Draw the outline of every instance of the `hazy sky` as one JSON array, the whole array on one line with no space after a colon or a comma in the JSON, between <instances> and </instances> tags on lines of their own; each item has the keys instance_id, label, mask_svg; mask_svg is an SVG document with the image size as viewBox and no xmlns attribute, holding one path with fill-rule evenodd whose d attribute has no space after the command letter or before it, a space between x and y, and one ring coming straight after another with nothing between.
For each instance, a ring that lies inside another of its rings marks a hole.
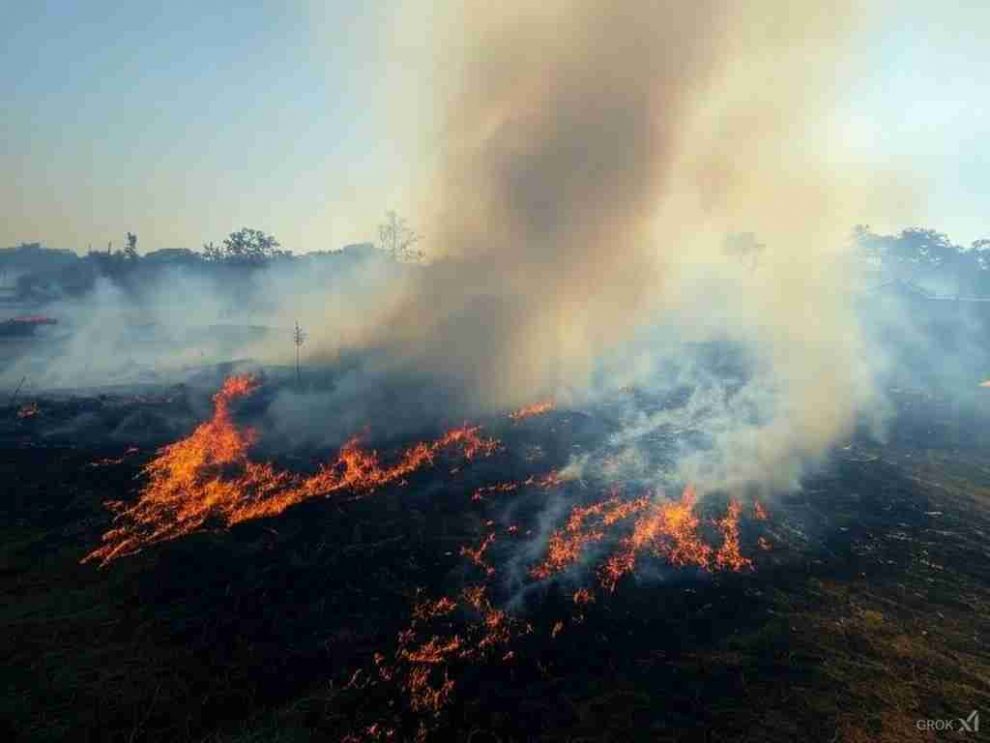
<instances>
[{"instance_id":1,"label":"hazy sky","mask_svg":"<svg viewBox=\"0 0 990 743\"><path fill-rule=\"evenodd\" d=\"M265 229L296 251L331 248L372 237L378 216L387 208L407 209L406 195L419 174L390 137L397 110L382 106L384 70L403 63L385 53L390 2L258 2L238 4L187 0L129 3L100 0L0 1L5 30L0 55L0 89L6 109L0 123L0 167L2 171L0 246L38 240L50 245L82 249L121 243L127 229L139 234L141 251L174 246L198 247L243 225ZM945 231L959 243L990 236L990 48L985 36L990 24L990 3L905 3L864 36L856 64L862 75L836 115L836 130L858 159L881 168L909 172L917 192L916 222ZM417 43L413 29L405 43Z\"/></svg>"}]
</instances>

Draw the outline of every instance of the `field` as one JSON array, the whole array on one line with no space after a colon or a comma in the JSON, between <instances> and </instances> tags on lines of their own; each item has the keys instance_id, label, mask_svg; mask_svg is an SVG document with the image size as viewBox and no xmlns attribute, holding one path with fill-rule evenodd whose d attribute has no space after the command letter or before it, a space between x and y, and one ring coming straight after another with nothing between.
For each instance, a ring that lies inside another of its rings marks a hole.
<instances>
[{"instance_id":1,"label":"field","mask_svg":"<svg viewBox=\"0 0 990 743\"><path fill-rule=\"evenodd\" d=\"M206 391L170 387L153 393L31 399L2 410L4 641L8 675L2 706L8 739L269 741L410 738L486 740L928 740L943 734L918 730L917 720L955 718L990 708L990 568L985 541L990 530L990 462L986 457L988 400L975 394L965 407L922 395L897 395L898 416L884 444L862 437L837 450L801 490L769 501L764 524L743 519L741 542L754 567L736 572L657 566L623 579L613 592L596 590L592 603L574 605L572 578L548 582L508 600L507 613L521 628L490 651L443 662L453 690L437 709L416 708L405 685L376 670L375 653L391 657L420 597L447 595L476 580L478 567L460 553L510 516L522 522L547 492L470 499L478 487L555 468L601 433L587 414L559 409L521 421L487 421L510 453L443 471L444 462L377 489L370 498L316 499L226 530L215 524L105 566L81 562L111 523L104 501L135 499L154 448L187 433L208 408ZM468 637L472 628L441 617L436 637ZM559 498L586 499L579 484L568 483ZM700 506L717 512L725 503L714 496ZM753 549L757 526L768 549ZM125 440L144 437L136 451Z\"/></svg>"}]
</instances>

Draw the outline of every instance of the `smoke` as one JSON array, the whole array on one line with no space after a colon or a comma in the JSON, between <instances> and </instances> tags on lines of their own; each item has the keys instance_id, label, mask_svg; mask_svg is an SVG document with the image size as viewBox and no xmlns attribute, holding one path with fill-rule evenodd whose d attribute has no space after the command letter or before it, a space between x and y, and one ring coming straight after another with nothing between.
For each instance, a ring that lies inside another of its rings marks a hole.
<instances>
[{"instance_id":1,"label":"smoke","mask_svg":"<svg viewBox=\"0 0 990 743\"><path fill-rule=\"evenodd\" d=\"M397 270L379 262L360 269L318 271L307 262L255 272L249 287L176 276L142 292L141 307L156 343L138 343L118 326L132 300L106 290L66 313L81 319L70 348L33 371L45 382L68 384L107 376L127 359L158 371L240 356L266 363L292 363L291 327L299 319L309 334L303 357L340 364L341 352L357 350L363 361L338 373L331 390L281 391L271 406L270 423L280 438L333 442L364 425L410 428L427 417L471 415L555 396L565 405L608 405L621 424L602 452L639 480L692 481L704 490L787 487L882 401L877 393L878 358L862 326L855 300L860 283L850 237L853 226L888 210L872 175L849 165L829 123L834 104L855 72L855 44L863 19L850 2L803 6L773 0L615 3L604 0L549 0L543 3L453 4L443 9L410 0L395 17L396 54L404 70L385 86L397 142L409 146L409 163L422 169L414 220L426 237L428 265ZM677 457L659 464L651 447L658 436L672 443ZM258 337L223 337L254 322ZM631 387L663 406L618 392Z\"/></svg>"},{"instance_id":2,"label":"smoke","mask_svg":"<svg viewBox=\"0 0 990 743\"><path fill-rule=\"evenodd\" d=\"M435 163L421 199L432 264L401 299L375 339L410 366L443 376L480 406L510 406L551 393L585 399L589 389L629 384L662 390L669 382L654 376L662 357L692 354L707 341L743 348L750 361L745 381L730 388L700 373L698 359L680 358L680 376L687 375L697 397L687 408L709 443L681 460L679 474L710 487L737 487L754 481L777 487L793 483L803 466L852 429L858 413L873 401L873 374L851 296L857 285L847 253L851 229L867 211L865 174L837 166L836 144L824 122L850 68L846 55L858 23L850 4L797 5L784 2L607 2L603 0L553 0L541 3L469 3L428 20L435 35L426 45L438 50L419 96L435 107ZM669 422L667 412L629 424L641 432ZM644 335L664 342L643 345Z\"/></svg>"},{"instance_id":3,"label":"smoke","mask_svg":"<svg viewBox=\"0 0 990 743\"><path fill-rule=\"evenodd\" d=\"M39 330L36 338L0 359L0 384L13 386L24 376L32 388L48 390L188 382L200 375L210 388L218 382L215 366L236 363L281 367L287 372L294 359L293 327L299 321L313 345L338 349L365 335L364 324L375 321L374 309L389 292L386 287L402 285L402 270L377 256L376 251L364 250L301 258L291 262L273 262L260 268L195 262L185 265L140 265L131 273L115 279L99 276L90 290L47 297L30 311L57 319L57 325ZM302 346L302 358L307 361L309 345Z\"/></svg>"}]
</instances>

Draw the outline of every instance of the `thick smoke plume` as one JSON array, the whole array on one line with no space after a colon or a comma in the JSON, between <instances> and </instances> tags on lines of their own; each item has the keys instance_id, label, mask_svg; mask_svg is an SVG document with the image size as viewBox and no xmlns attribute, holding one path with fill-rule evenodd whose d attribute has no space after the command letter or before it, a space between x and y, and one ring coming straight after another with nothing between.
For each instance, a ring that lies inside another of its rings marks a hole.
<instances>
[{"instance_id":1,"label":"thick smoke plume","mask_svg":"<svg viewBox=\"0 0 990 743\"><path fill-rule=\"evenodd\" d=\"M698 373L687 380L701 397L677 412L705 431L710 445L682 459L681 473L712 487L792 483L802 465L852 428L857 411L871 399L871 375L852 303L854 284L845 250L861 212L862 174L841 172L822 154L834 149L824 122L847 67L843 57L856 20L842 2L813 7L784 2L613 2L602 0L553 0L541 3L470 3L445 18L429 17L438 37L430 47L441 50L428 77L439 118L436 124L438 162L425 196L426 232L434 261L396 306L378 339L420 367L449 376L476 401L499 406L514 405L548 393L581 395L604 377L606 386L666 387L672 380L660 378L659 354L677 354L682 377L692 367L695 342L726 341L742 347L750 360L745 385L729 388ZM636 431L672 423L670 411L657 416L631 414ZM664 339L660 344L642 344L644 336Z\"/></svg>"},{"instance_id":2,"label":"thick smoke plume","mask_svg":"<svg viewBox=\"0 0 990 743\"><path fill-rule=\"evenodd\" d=\"M603 0L452 4L446 11L410 0L395 18L403 73L398 86L384 86L399 141L410 143L408 161L425 173L412 214L430 260L423 266L399 266L382 259L276 263L235 280L184 268L123 292L108 284L86 297L41 308L63 318L66 337L1 370L12 388L24 376L40 387L132 381L151 369L150 381L233 358L280 365L291 376L294 349L289 332L298 320L308 333L302 362L326 361L332 371L314 370L300 390L282 388L269 408L269 428L277 441L336 445L365 425L397 434L431 423L429 417L455 419L553 397L564 406L597 405L619 419L619 432L603 446L603 458L626 465L618 475L661 483L691 481L702 490L788 486L875 405L876 348L868 348L854 301L859 287L849 240L853 226L877 214L867 175L839 165L843 155L828 125L834 101L847 84L859 20L843 2L811 7L782 2L607 2ZM658 465L650 443L660 437L677 449L673 461ZM573 463L574 472L597 466L591 457ZM647 394L650 405L623 389Z\"/></svg>"}]
</instances>

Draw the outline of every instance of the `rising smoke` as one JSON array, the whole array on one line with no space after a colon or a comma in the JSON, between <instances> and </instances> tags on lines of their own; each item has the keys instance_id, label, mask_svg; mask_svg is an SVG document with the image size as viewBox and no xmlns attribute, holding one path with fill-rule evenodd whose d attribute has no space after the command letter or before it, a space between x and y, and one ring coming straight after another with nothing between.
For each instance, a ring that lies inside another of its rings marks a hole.
<instances>
[{"instance_id":1,"label":"rising smoke","mask_svg":"<svg viewBox=\"0 0 990 743\"><path fill-rule=\"evenodd\" d=\"M629 438L687 415L693 427L706 430L708 445L683 456L678 474L708 487L737 487L754 482L777 486L794 483L803 465L852 429L858 413L873 401L872 372L851 296L857 282L847 255L851 228L865 212L863 174L839 169L825 155L834 147L824 122L849 66L845 58L857 21L847 4L797 5L785 2L607 2L603 0L554 0L542 3L467 3L438 24L427 94L435 106L438 161L423 198L433 264L399 303L377 339L417 368L427 368L470 390L470 398L494 406L514 405L547 394L587 397L589 387L630 385L665 389L673 380L660 377L663 355L678 357L678 383L689 382L696 392L686 407L653 415L629 411ZM698 371L697 344L714 341L741 346L750 362L745 382L732 387ZM754 233L760 248L741 255L726 237ZM644 335L664 342L643 344Z\"/></svg>"},{"instance_id":2,"label":"rising smoke","mask_svg":"<svg viewBox=\"0 0 990 743\"><path fill-rule=\"evenodd\" d=\"M303 358L339 366L342 351L364 355L362 363L333 377L332 389L281 390L271 405L269 425L276 439L335 445L363 426L411 430L431 415L458 417L512 407L551 395L574 407L608 401L622 425L608 445L611 457L645 480L695 482L701 490L792 486L806 466L852 430L861 413L876 410L877 349L869 347L854 300L860 283L851 252L850 230L878 208L868 175L839 165L838 146L828 125L833 104L851 75L850 53L861 20L848 3L726 2L607 2L603 0L551 0L541 3L453 4L444 11L410 0L395 17L405 71L400 87L385 85L398 141L410 143L409 162L424 165L415 221L426 236L427 266L397 268L380 261L316 272L306 264L268 267L243 286L228 286L178 271L132 297L105 286L78 305L59 308L75 323L68 346L5 370L11 381L28 374L40 385L81 386L151 368L160 374L236 357L291 364L290 328L299 319L310 334ZM684 432L674 465L657 470L644 443L658 432ZM629 387L677 404L649 408L618 392ZM259 332L247 339L229 334L253 323ZM408 43L416 18L428 33Z\"/></svg>"}]
</instances>

